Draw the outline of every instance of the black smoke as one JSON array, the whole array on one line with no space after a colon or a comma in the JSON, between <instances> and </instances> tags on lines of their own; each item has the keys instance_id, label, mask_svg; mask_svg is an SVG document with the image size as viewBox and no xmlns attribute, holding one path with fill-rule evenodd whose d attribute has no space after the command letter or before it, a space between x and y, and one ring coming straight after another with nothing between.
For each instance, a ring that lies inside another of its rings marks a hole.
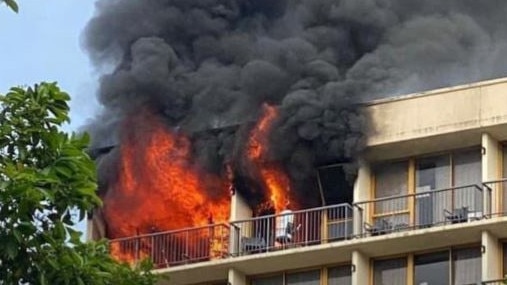
<instances>
[{"instance_id":1,"label":"black smoke","mask_svg":"<svg viewBox=\"0 0 507 285\"><path fill-rule=\"evenodd\" d=\"M473 0L420 1L408 0L105 0L99 0L95 17L88 24L84 36L84 45L94 63L100 67L113 67L113 71L102 76L98 96L104 108L103 113L86 127L92 134L95 148L114 142L122 117L147 106L165 118L168 125L182 130L193 138L196 160L211 171L222 172L224 162L241 165L241 155L248 132L247 122L256 121L264 102L280 106L281 115L271 136L271 152L268 159L281 161L297 185L307 185L314 173L316 165L338 161L352 161L364 146L364 132L368 120L360 113L359 103L388 96L503 76L507 73L507 2L500 0L479 1Z\"/></svg>"}]
</instances>

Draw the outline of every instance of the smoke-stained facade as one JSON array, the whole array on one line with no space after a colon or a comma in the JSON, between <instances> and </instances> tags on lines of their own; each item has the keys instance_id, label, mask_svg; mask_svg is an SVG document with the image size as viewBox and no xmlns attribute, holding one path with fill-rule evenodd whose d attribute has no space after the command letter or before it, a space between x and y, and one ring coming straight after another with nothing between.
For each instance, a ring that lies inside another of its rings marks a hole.
<instances>
[{"instance_id":1,"label":"smoke-stained facade","mask_svg":"<svg viewBox=\"0 0 507 285\"><path fill-rule=\"evenodd\" d=\"M264 103L278 106L279 114L269 138L269 152L265 160L279 161L289 174L297 193L303 196L315 172L315 165L331 162L352 160L361 151L367 120L358 110L358 103L383 97L501 76L507 72L507 20L507 4L503 1L488 1L318 0L160 0L156 1L117 0L97 2L97 13L88 25L84 35L84 44L94 64L101 67L114 67L113 71L102 76L98 96L105 110L86 127L93 135L93 147L100 147L120 143L124 119L147 108L162 119L168 127L191 137L194 163L216 175L223 173L225 164L233 165L240 177L245 171L244 153L251 123L257 121ZM117 152L112 152L105 161L117 158ZM108 168L106 176L110 179L112 166Z\"/></svg>"}]
</instances>

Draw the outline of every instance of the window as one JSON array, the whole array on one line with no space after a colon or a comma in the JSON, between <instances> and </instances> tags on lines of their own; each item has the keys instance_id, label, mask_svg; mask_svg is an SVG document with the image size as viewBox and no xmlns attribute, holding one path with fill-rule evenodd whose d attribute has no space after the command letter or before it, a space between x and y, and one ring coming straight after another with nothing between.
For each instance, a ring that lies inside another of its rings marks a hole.
<instances>
[{"instance_id":1,"label":"window","mask_svg":"<svg viewBox=\"0 0 507 285\"><path fill-rule=\"evenodd\" d=\"M407 182L408 178L408 161L403 161L401 162L396 162L384 164L377 168L376 173L375 198L380 198L400 195L407 194L408 192Z\"/></svg>"},{"instance_id":2,"label":"window","mask_svg":"<svg viewBox=\"0 0 507 285\"><path fill-rule=\"evenodd\" d=\"M451 181L450 160L450 155L441 155L439 156L416 159L416 193L426 193L422 195L415 196L415 214L416 224L421 227L430 226L440 221L445 221L444 213L444 209L448 209L452 207L452 193L447 191L439 192L432 192L430 191L444 189L449 186Z\"/></svg>"},{"instance_id":3,"label":"window","mask_svg":"<svg viewBox=\"0 0 507 285\"><path fill-rule=\"evenodd\" d=\"M481 259L481 251L480 247L476 247L472 248L460 249L453 250L453 275L454 279L452 284L458 285L463 284L469 284L480 283L482 278Z\"/></svg>"},{"instance_id":4,"label":"window","mask_svg":"<svg viewBox=\"0 0 507 285\"><path fill-rule=\"evenodd\" d=\"M407 257L383 260L375 260L373 265L374 267L374 285L400 285L410 283L416 285L448 285L479 284L482 279L481 256L481 248L477 245L476 247L452 249L432 253L418 254L409 259ZM407 268L413 268L413 283L407 281ZM504 251L504 259L507 255L505 249ZM413 260L413 265L410 261Z\"/></svg>"},{"instance_id":5,"label":"window","mask_svg":"<svg viewBox=\"0 0 507 285\"><path fill-rule=\"evenodd\" d=\"M454 174L454 186L461 186L473 184L480 184L482 181L481 153L479 149L474 149L472 150L462 151L453 154Z\"/></svg>"},{"instance_id":6,"label":"window","mask_svg":"<svg viewBox=\"0 0 507 285\"><path fill-rule=\"evenodd\" d=\"M257 278L253 280L252 281L252 285L283 285L283 274L281 274L279 275L267 277Z\"/></svg>"},{"instance_id":7,"label":"window","mask_svg":"<svg viewBox=\"0 0 507 285\"><path fill-rule=\"evenodd\" d=\"M449 251L443 251L441 252L428 254L418 255L414 256L414 284L417 285L423 284L426 285L449 285Z\"/></svg>"},{"instance_id":8,"label":"window","mask_svg":"<svg viewBox=\"0 0 507 285\"><path fill-rule=\"evenodd\" d=\"M405 285L407 281L407 258L396 258L398 259L378 260L374 261L374 285Z\"/></svg>"},{"instance_id":9,"label":"window","mask_svg":"<svg viewBox=\"0 0 507 285\"><path fill-rule=\"evenodd\" d=\"M408 193L408 161L402 161L385 164L378 168L376 172L375 191L375 198L381 198L404 195ZM374 210L374 223L379 224L388 223L394 225L400 225L404 224L408 225L409 214L408 213L408 198L405 196L375 202L373 206Z\"/></svg>"},{"instance_id":10,"label":"window","mask_svg":"<svg viewBox=\"0 0 507 285\"><path fill-rule=\"evenodd\" d=\"M503 266L503 276L506 276L507 274L507 243L503 243L502 245L503 249L503 254L502 258Z\"/></svg>"},{"instance_id":11,"label":"window","mask_svg":"<svg viewBox=\"0 0 507 285\"><path fill-rule=\"evenodd\" d=\"M315 270L313 271L302 272L287 274L286 277L286 285L320 285L320 270Z\"/></svg>"},{"instance_id":12,"label":"window","mask_svg":"<svg viewBox=\"0 0 507 285\"><path fill-rule=\"evenodd\" d=\"M346 265L348 266L342 266L338 267L328 268L328 285L350 285L352 284L351 275L351 269L350 265Z\"/></svg>"},{"instance_id":13,"label":"window","mask_svg":"<svg viewBox=\"0 0 507 285\"><path fill-rule=\"evenodd\" d=\"M323 281L327 280L329 285L351 285L351 272L350 265L345 265L343 266L331 267L326 270L322 269L316 269L307 271L293 272L286 272L274 275L263 277L258 277L251 279L251 285L321 285L321 276Z\"/></svg>"},{"instance_id":14,"label":"window","mask_svg":"<svg viewBox=\"0 0 507 285\"><path fill-rule=\"evenodd\" d=\"M436 224L465 222L479 218L483 216L483 198L481 190L475 186L465 187L459 187L481 184L482 176L481 153L479 147L445 154L417 158L399 162L388 162L375 167L375 188L374 197L377 201L372 202L373 214L371 228L393 230L405 228L409 226L428 227ZM409 184L409 177L414 177L415 181ZM392 197L391 198L378 200L378 198Z\"/></svg>"}]
</instances>

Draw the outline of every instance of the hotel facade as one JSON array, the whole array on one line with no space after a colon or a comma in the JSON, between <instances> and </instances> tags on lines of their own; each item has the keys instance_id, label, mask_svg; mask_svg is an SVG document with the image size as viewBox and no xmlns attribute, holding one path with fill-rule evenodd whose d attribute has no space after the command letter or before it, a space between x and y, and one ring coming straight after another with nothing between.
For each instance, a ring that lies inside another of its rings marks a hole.
<instances>
[{"instance_id":1,"label":"hotel facade","mask_svg":"<svg viewBox=\"0 0 507 285\"><path fill-rule=\"evenodd\" d=\"M349 285L409 284L418 285L449 284L505 284L501 280L507 272L507 143L507 87L507 78L373 101L363 106L370 123L366 149L360 160L359 172L353 187L332 184L341 173L341 165L332 165L319 169L320 193L323 207L283 212L277 215L253 217L253 211L239 193L232 193L230 223L114 240L110 243L132 254L132 259L151 258L156 267L155 273L170 277L159 284L196 285ZM99 211L88 222L88 238L95 239L106 236Z\"/></svg>"}]
</instances>

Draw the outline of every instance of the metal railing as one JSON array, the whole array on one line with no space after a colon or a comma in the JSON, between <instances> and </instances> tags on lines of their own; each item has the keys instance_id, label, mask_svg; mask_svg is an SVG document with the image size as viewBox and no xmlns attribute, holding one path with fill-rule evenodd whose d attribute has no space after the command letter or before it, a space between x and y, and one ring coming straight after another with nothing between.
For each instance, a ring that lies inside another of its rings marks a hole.
<instances>
[{"instance_id":1,"label":"metal railing","mask_svg":"<svg viewBox=\"0 0 507 285\"><path fill-rule=\"evenodd\" d=\"M359 219L362 225L359 235L379 235L399 231L430 227L438 225L460 223L468 222L481 219L487 216L486 211L488 207L487 197L484 193L483 188L476 185L469 185L438 190L434 190L405 195L388 197L357 203L355 205L358 209Z\"/></svg>"},{"instance_id":2,"label":"metal railing","mask_svg":"<svg viewBox=\"0 0 507 285\"><path fill-rule=\"evenodd\" d=\"M499 279L495 280L485 281L478 283L476 284L478 285L502 285L507 284L507 279ZM471 285L475 285L473 284L468 284Z\"/></svg>"},{"instance_id":3,"label":"metal railing","mask_svg":"<svg viewBox=\"0 0 507 285\"><path fill-rule=\"evenodd\" d=\"M492 200L496 202L491 205L491 210L490 215L494 217L497 216L503 216L507 215L507 178L483 183L484 189L488 190L491 196L496 198Z\"/></svg>"},{"instance_id":4,"label":"metal railing","mask_svg":"<svg viewBox=\"0 0 507 285\"><path fill-rule=\"evenodd\" d=\"M400 231L424 228L447 224L466 223L492 216L492 209L497 209L497 215L506 213L507 203L503 203L506 208L498 210L491 202L493 197L500 197L497 193L507 188L507 179L484 183L482 186L472 185L420 192L413 194L381 198L357 203L353 205L342 204L296 211L283 212L279 214L258 217L232 222L228 224L215 224L202 227L185 229L111 240L110 245L111 254L119 260L134 263L147 258L151 260L157 269L185 264L257 253L282 250L297 247L308 246L360 237L385 234Z\"/></svg>"},{"instance_id":5,"label":"metal railing","mask_svg":"<svg viewBox=\"0 0 507 285\"><path fill-rule=\"evenodd\" d=\"M214 225L150 234L112 240L109 243L111 255L120 261L126 262L134 264L144 259L150 259L156 268L162 268L179 265L224 258L228 256L230 235L229 226L225 224L214 224Z\"/></svg>"},{"instance_id":6,"label":"metal railing","mask_svg":"<svg viewBox=\"0 0 507 285\"><path fill-rule=\"evenodd\" d=\"M290 212L283 212L277 215L263 216L245 220L232 222L231 227L232 238L231 241L231 255L235 256L272 251L280 250L297 247L313 245L334 241L348 239L352 237L353 233L353 207L348 204L337 205Z\"/></svg>"}]
</instances>

